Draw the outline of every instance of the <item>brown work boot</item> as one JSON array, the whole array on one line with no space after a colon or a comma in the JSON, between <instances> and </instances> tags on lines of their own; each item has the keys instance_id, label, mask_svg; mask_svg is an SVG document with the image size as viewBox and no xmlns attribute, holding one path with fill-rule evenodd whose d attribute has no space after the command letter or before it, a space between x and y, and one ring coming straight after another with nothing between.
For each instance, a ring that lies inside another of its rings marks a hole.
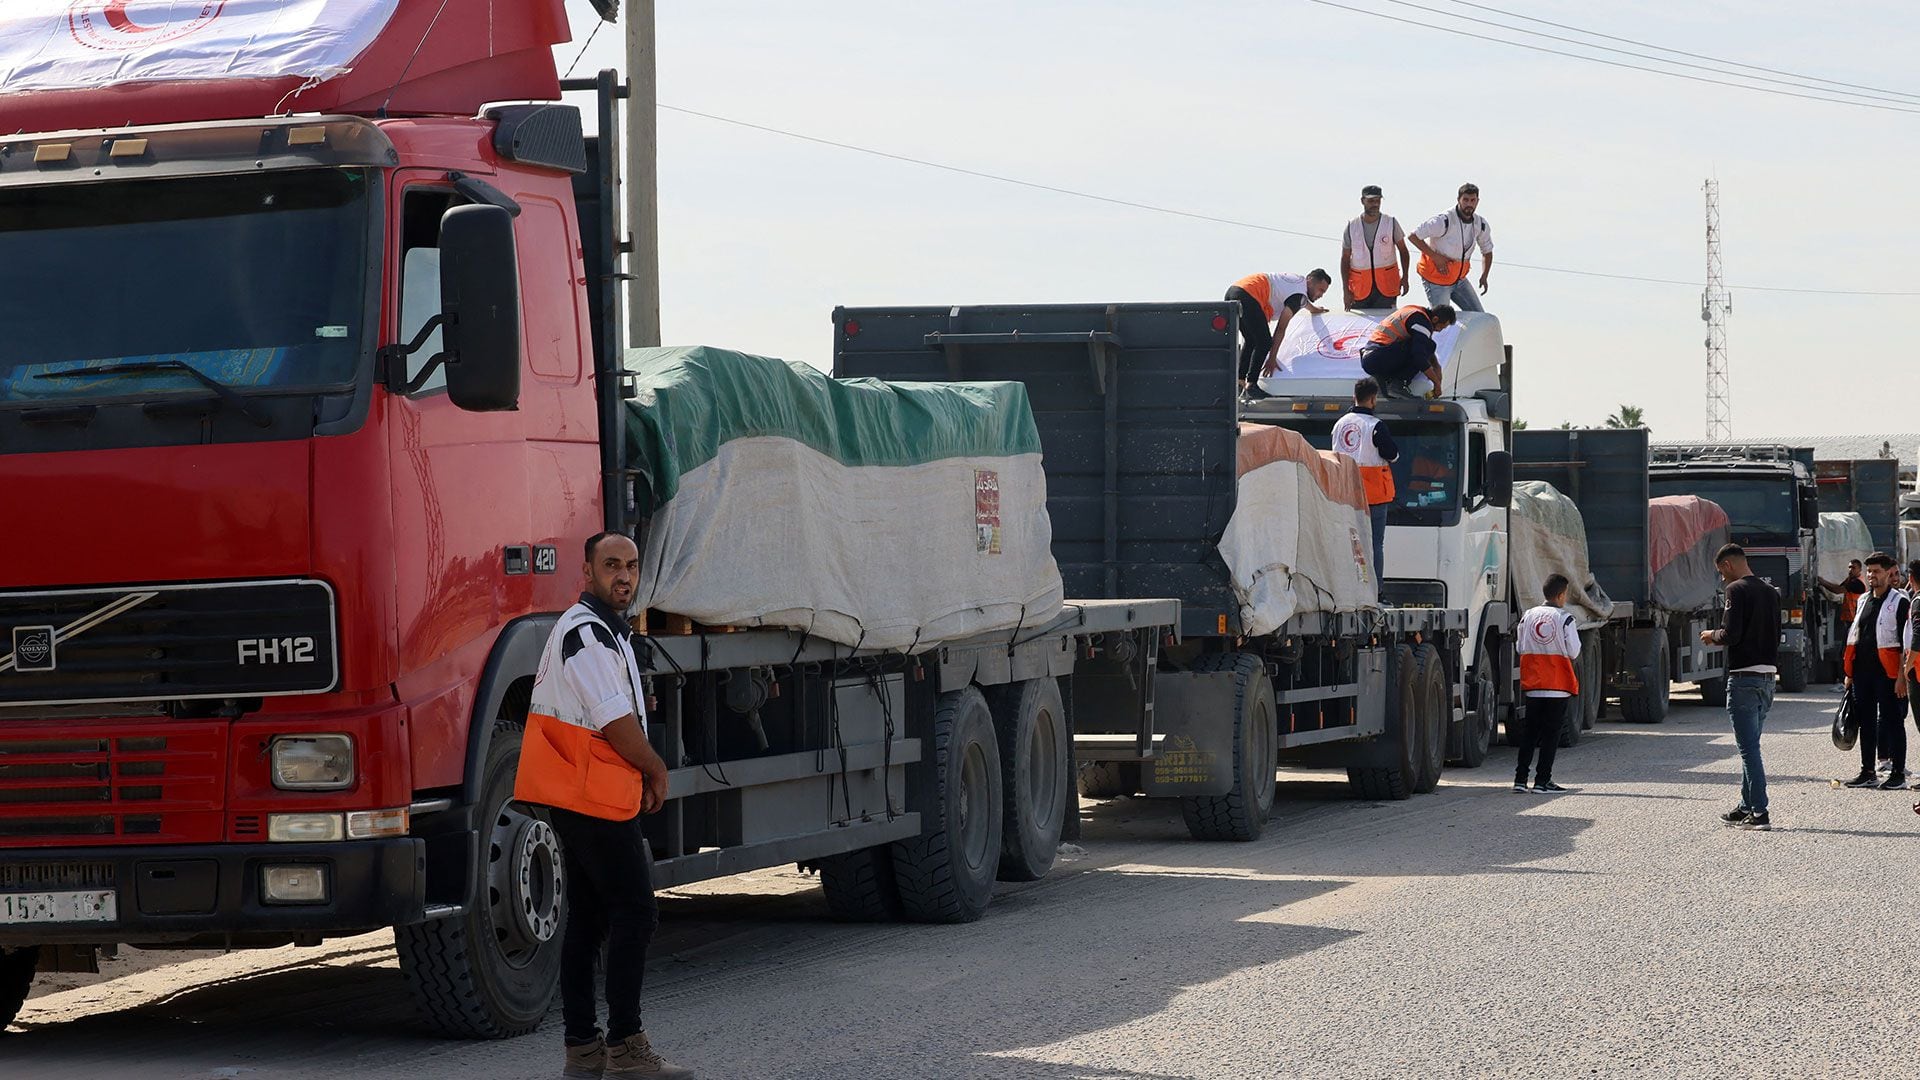
<instances>
[{"instance_id":1,"label":"brown work boot","mask_svg":"<svg viewBox=\"0 0 1920 1080\"><path fill-rule=\"evenodd\" d=\"M623 1041L609 1044L603 1076L625 1078L642 1077L657 1080L694 1080L695 1074L692 1070L665 1062L651 1047L646 1035L644 1031L631 1035Z\"/></svg>"},{"instance_id":2,"label":"brown work boot","mask_svg":"<svg viewBox=\"0 0 1920 1080\"><path fill-rule=\"evenodd\" d=\"M604 1040L596 1037L592 1042L576 1045L570 1043L565 1046L566 1063L562 1076L568 1080L595 1080L601 1076L606 1067L608 1050Z\"/></svg>"}]
</instances>

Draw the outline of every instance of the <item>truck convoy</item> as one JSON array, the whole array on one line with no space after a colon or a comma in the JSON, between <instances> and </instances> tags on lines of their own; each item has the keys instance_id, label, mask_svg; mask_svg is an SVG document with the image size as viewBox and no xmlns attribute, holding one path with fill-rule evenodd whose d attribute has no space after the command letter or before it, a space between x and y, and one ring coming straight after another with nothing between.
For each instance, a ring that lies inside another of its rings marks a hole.
<instances>
[{"instance_id":1,"label":"truck convoy","mask_svg":"<svg viewBox=\"0 0 1920 1080\"><path fill-rule=\"evenodd\" d=\"M1599 679L1582 678L1582 713L1588 726L1603 713L1607 699L1618 700L1625 720L1659 723L1669 712L1671 682L1699 683L1703 701L1715 705L1725 704L1725 649L1699 643L1699 631L1720 626L1719 579L1711 558L1732 532L1726 512L1698 495L1650 495L1649 436L1644 429L1560 430L1515 432L1515 475L1523 479L1548 482L1577 506L1586 532L1586 546L1593 577L1606 600L1595 611L1605 616L1583 634L1583 660L1591 659Z\"/></svg>"},{"instance_id":2,"label":"truck convoy","mask_svg":"<svg viewBox=\"0 0 1920 1080\"><path fill-rule=\"evenodd\" d=\"M550 826L509 799L535 665L557 614L574 600L578 543L603 527L632 532L652 519L648 556L688 525L664 513L702 482L683 440L670 460L641 434L673 429L696 356L623 353L614 291L624 270L616 221L615 76L567 86L597 92L600 138L584 139L579 111L562 105L550 47L566 35L562 4L332 0L300 9L310 33L292 42L248 12L178 23L175 75L212 54L237 73L116 85L82 54L3 100L11 134L0 137L0 262L19 269L0 300L10 339L0 358L0 483L16 513L0 540L9 575L0 593L0 1024L16 1014L35 969L91 970L102 948L236 948L298 944L393 927L403 975L429 1022L450 1034L503 1037L532 1029L547 1013L566 913L560 853ZM923 465L967 482L923 493L964 520L958 538L987 568L1016 525L1037 532L1049 582L1032 608L1007 609L995 572L902 640L800 624L654 639L650 736L671 768L671 802L647 823L663 886L794 861L818 869L837 911L953 922L978 916L996 879L1043 875L1072 816L1070 702L1100 701L1099 719L1151 742L1157 652L1178 627L1173 600L1061 601L1036 494L1001 493L994 462L1034 457L1032 420L1016 385L929 435L989 427L989 450L929 450ZM869 388L872 424L929 397ZM854 457L887 435L849 422ZM782 386L798 412L830 392ZM738 405L711 380L702 392L715 411ZM828 495L815 513L861 521ZM57 40L65 24L0 40ZM378 14L371 31L341 14Z\"/></svg>"}]
</instances>

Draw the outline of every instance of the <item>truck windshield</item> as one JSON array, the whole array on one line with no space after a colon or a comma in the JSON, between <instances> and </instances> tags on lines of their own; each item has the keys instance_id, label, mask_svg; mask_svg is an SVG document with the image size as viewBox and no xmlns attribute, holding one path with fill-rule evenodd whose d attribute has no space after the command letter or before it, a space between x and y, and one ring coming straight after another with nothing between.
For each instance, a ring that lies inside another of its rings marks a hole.
<instances>
[{"instance_id":1,"label":"truck windshield","mask_svg":"<svg viewBox=\"0 0 1920 1080\"><path fill-rule=\"evenodd\" d=\"M1388 418L1388 428L1401 454L1391 466L1395 484L1395 503L1389 513L1390 525L1450 525L1460 505L1464 452L1461 426L1448 424L1417 423ZM1298 425L1296 429L1317 449L1331 449L1332 421Z\"/></svg>"},{"instance_id":2,"label":"truck windshield","mask_svg":"<svg viewBox=\"0 0 1920 1080\"><path fill-rule=\"evenodd\" d=\"M235 176L0 189L0 265L9 269L7 288L0 290L0 406L207 392L204 383L179 370L181 363L237 390L320 388L352 382L365 336L370 203L368 175L357 170L294 170ZM89 376L43 377L54 373L151 361L146 370Z\"/></svg>"},{"instance_id":3,"label":"truck windshield","mask_svg":"<svg viewBox=\"0 0 1920 1080\"><path fill-rule=\"evenodd\" d=\"M1756 534L1778 537L1791 537L1797 533L1797 504L1791 482L1762 476L1713 476L1688 475L1675 477L1653 477L1649 483L1652 497L1694 495L1718 504L1730 518L1730 530L1735 536Z\"/></svg>"}]
</instances>

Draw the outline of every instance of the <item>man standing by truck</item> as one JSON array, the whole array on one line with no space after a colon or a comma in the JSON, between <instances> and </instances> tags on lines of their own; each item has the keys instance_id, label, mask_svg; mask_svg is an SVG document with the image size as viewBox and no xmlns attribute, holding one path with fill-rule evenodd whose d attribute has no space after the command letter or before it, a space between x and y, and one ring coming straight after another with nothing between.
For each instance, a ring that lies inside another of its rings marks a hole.
<instances>
[{"instance_id":1,"label":"man standing by truck","mask_svg":"<svg viewBox=\"0 0 1920 1080\"><path fill-rule=\"evenodd\" d=\"M1399 458L1399 450L1385 424L1374 413L1380 390L1378 382L1371 376L1355 382L1353 394L1354 406L1334 426L1331 439L1334 451L1354 459L1359 467L1369 507L1373 557L1373 571L1376 588L1384 576L1384 540L1389 510L1396 496L1391 464Z\"/></svg>"},{"instance_id":2,"label":"man standing by truck","mask_svg":"<svg viewBox=\"0 0 1920 1080\"><path fill-rule=\"evenodd\" d=\"M1741 802L1721 819L1736 827L1760 831L1770 831L1769 803L1759 740L1773 700L1778 659L1780 628L1780 595L1771 585L1752 574L1744 548L1729 542L1716 553L1715 564L1724 582L1725 616L1721 629L1700 631L1701 643L1727 647L1728 684L1727 705L1742 763Z\"/></svg>"},{"instance_id":3,"label":"man standing by truck","mask_svg":"<svg viewBox=\"0 0 1920 1080\"><path fill-rule=\"evenodd\" d=\"M1429 303L1435 305L1450 302L1461 310L1478 312L1484 310L1478 295L1486 292L1494 252L1490 228L1485 218L1477 213L1480 195L1476 185L1467 182L1458 189L1456 206L1422 223L1410 236L1410 241L1423 252L1418 268ZM1477 295L1469 280L1470 260L1475 247L1481 252L1482 266Z\"/></svg>"},{"instance_id":4,"label":"man standing by truck","mask_svg":"<svg viewBox=\"0 0 1920 1080\"><path fill-rule=\"evenodd\" d=\"M1324 314L1326 310L1313 304L1331 287L1331 277L1322 269L1314 269L1304 276L1281 273L1254 273L1239 279L1226 292L1225 299L1238 302L1241 345L1239 357L1239 379L1243 388L1257 396L1266 396L1257 386L1257 381L1270 363L1294 313L1304 307L1312 314Z\"/></svg>"},{"instance_id":5,"label":"man standing by truck","mask_svg":"<svg viewBox=\"0 0 1920 1080\"><path fill-rule=\"evenodd\" d=\"M1862 577L1863 565L1859 559L1850 561L1846 578L1840 583L1829 582L1822 578L1817 580L1823 589L1841 601L1840 615L1843 625L1851 625L1857 611L1859 597L1867 591Z\"/></svg>"},{"instance_id":6,"label":"man standing by truck","mask_svg":"<svg viewBox=\"0 0 1920 1080\"><path fill-rule=\"evenodd\" d=\"M1866 560L1868 594L1864 597L1848 633L1843 660L1854 714L1858 721L1861 771L1845 785L1854 788L1877 787L1885 791L1905 787L1905 717L1908 688L1901 662L1911 604L1906 596L1892 587L1895 565L1893 558L1877 552ZM1875 751L1882 751L1892 764L1885 781L1877 777Z\"/></svg>"},{"instance_id":7,"label":"man standing by truck","mask_svg":"<svg viewBox=\"0 0 1920 1080\"><path fill-rule=\"evenodd\" d=\"M536 674L515 788L515 799L547 808L563 850L567 914L560 977L567 1077L692 1078L693 1072L664 1062L652 1049L641 1022L641 987L647 946L659 918L652 885L652 859L639 816L660 809L668 793L668 768L648 741L640 670L624 611L633 599L640 558L634 541L619 532L601 532L585 543L587 590L555 623ZM605 1038L598 1025L595 969L604 947L608 1019Z\"/></svg>"},{"instance_id":8,"label":"man standing by truck","mask_svg":"<svg viewBox=\"0 0 1920 1080\"><path fill-rule=\"evenodd\" d=\"M1410 257L1403 230L1395 218L1381 213L1382 193L1379 185L1366 185L1361 192L1362 215L1349 222L1343 237L1341 272L1347 310L1390 310L1408 290Z\"/></svg>"},{"instance_id":9,"label":"man standing by truck","mask_svg":"<svg viewBox=\"0 0 1920 1080\"><path fill-rule=\"evenodd\" d=\"M1425 374L1438 392L1443 377L1438 362L1434 335L1455 323L1455 310L1448 305L1440 304L1430 308L1411 305L1401 307L1379 323L1370 334L1360 356L1362 369L1378 380L1388 398L1410 398L1414 396L1409 385L1414 377Z\"/></svg>"},{"instance_id":10,"label":"man standing by truck","mask_svg":"<svg viewBox=\"0 0 1920 1080\"><path fill-rule=\"evenodd\" d=\"M1526 700L1526 735L1520 742L1513 792L1527 793L1527 776L1537 748L1539 760L1531 791L1538 793L1558 793L1567 790L1550 779L1559 737L1580 684L1573 663L1579 656L1581 647L1574 616L1563 609L1570 584L1564 574L1551 574L1542 585L1544 604L1529 610L1522 618L1516 631L1522 690Z\"/></svg>"}]
</instances>

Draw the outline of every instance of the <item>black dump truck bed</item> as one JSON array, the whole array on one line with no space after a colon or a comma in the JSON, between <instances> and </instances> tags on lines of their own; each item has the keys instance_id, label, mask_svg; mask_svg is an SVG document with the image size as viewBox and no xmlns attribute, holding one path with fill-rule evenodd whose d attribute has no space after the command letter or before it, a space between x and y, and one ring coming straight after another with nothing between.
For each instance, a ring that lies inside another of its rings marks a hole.
<instances>
[{"instance_id":1,"label":"black dump truck bed","mask_svg":"<svg viewBox=\"0 0 1920 1080\"><path fill-rule=\"evenodd\" d=\"M1579 430L1521 430L1513 433L1514 476L1518 480L1543 480L1553 484L1580 508L1587 533L1590 566L1595 578L1611 599L1643 607L1652 603L1652 577L1649 562L1649 433L1643 429L1587 429Z\"/></svg>"}]
</instances>

